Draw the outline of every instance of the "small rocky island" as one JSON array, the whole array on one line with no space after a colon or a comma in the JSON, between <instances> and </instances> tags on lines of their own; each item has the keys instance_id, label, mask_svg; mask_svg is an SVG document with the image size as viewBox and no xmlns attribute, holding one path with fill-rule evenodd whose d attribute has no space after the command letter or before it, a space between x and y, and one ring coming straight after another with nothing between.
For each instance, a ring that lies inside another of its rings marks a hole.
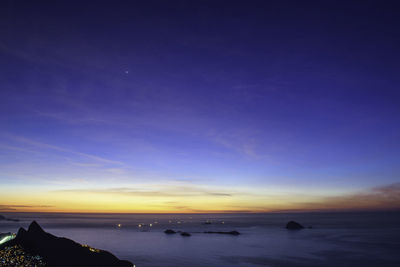
<instances>
[{"instance_id":1,"label":"small rocky island","mask_svg":"<svg viewBox=\"0 0 400 267\"><path fill-rule=\"evenodd\" d=\"M219 234L228 235L232 235L236 236L241 234L237 231L236 230L232 231L206 231L201 233L210 234ZM183 236L191 236L191 234L187 232L177 231L170 229L168 229L163 232L168 235L173 234L180 233L182 237Z\"/></svg>"},{"instance_id":2,"label":"small rocky island","mask_svg":"<svg viewBox=\"0 0 400 267\"><path fill-rule=\"evenodd\" d=\"M291 230L299 230L304 229L304 226L297 222L293 221L289 221L286 226L286 229Z\"/></svg>"},{"instance_id":3,"label":"small rocky island","mask_svg":"<svg viewBox=\"0 0 400 267\"><path fill-rule=\"evenodd\" d=\"M131 262L124 260L120 260L112 254L108 252L77 243L69 239L61 237L57 237L44 231L34 220L27 230L20 228L17 235L12 239L0 245L0 266L30 266L65 267L73 266L80 267L131 267L135 266Z\"/></svg>"},{"instance_id":4,"label":"small rocky island","mask_svg":"<svg viewBox=\"0 0 400 267\"><path fill-rule=\"evenodd\" d=\"M232 235L237 236L235 235L240 235L240 233L239 232L234 230L235 231L207 231L203 233L210 234L221 234Z\"/></svg>"}]
</instances>

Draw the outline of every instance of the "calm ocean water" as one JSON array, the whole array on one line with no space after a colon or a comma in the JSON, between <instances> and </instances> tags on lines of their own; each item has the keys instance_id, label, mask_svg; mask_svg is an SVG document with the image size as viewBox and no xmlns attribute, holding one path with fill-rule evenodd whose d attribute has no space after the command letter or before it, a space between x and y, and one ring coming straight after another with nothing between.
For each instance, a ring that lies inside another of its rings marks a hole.
<instances>
[{"instance_id":1,"label":"calm ocean water","mask_svg":"<svg viewBox=\"0 0 400 267\"><path fill-rule=\"evenodd\" d=\"M46 231L58 236L70 238L80 243L107 250L122 259L130 260L139 267L171 266L241 266L336 266L400 266L400 212L346 212L341 213L306 213L238 214L177 214L173 215L147 214L74 214L16 213L2 213L8 217L20 219L20 222L0 221L0 232L17 232L19 227L27 227L32 220L36 220ZM295 220L306 226L311 226L314 228L298 231L289 231L283 228L288 220ZM230 231L237 230L242 234L237 236L210 234L204 234L203 231ZM190 232L193 236L167 235L162 232L166 229L172 229Z\"/></svg>"}]
</instances>

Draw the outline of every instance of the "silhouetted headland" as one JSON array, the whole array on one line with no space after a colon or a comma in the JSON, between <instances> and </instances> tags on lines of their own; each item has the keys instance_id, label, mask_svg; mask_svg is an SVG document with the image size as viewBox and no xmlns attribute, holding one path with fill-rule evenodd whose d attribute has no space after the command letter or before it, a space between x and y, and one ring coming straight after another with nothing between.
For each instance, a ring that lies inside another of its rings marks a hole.
<instances>
[{"instance_id":1,"label":"silhouetted headland","mask_svg":"<svg viewBox=\"0 0 400 267\"><path fill-rule=\"evenodd\" d=\"M131 262L124 260L120 260L112 254L106 251L93 248L86 245L82 245L66 238L55 236L44 231L35 220L30 225L27 231L23 228L20 228L15 238L1 245L0 246L0 251L3 261L16 262L20 258L29 258L31 262L23 263L27 266L34 266L67 267L73 266L82 267L96 266L101 267L108 267L112 266L119 267L130 267L134 266ZM2 257L11 257L9 259ZM15 266L13 265L5 265L8 266ZM34 262L36 260L39 262Z\"/></svg>"}]
</instances>

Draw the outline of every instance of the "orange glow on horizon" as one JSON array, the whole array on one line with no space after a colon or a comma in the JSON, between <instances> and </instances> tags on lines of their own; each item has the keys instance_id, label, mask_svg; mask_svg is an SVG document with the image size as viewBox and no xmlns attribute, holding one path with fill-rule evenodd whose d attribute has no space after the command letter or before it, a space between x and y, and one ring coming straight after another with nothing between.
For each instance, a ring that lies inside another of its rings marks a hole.
<instances>
[{"instance_id":1,"label":"orange glow on horizon","mask_svg":"<svg viewBox=\"0 0 400 267\"><path fill-rule=\"evenodd\" d=\"M101 213L247 213L280 212L320 211L400 209L399 192L399 185L394 185L374 189L366 192L347 194L327 197L312 195L278 194L246 193L242 192L230 194L226 193L212 193L201 191L194 191L182 192L178 190L174 191L170 189L163 191L138 191L117 190L57 190L43 192L31 190L23 191L19 194L15 194L10 190L4 190L0 197L0 212L36 212Z\"/></svg>"}]
</instances>

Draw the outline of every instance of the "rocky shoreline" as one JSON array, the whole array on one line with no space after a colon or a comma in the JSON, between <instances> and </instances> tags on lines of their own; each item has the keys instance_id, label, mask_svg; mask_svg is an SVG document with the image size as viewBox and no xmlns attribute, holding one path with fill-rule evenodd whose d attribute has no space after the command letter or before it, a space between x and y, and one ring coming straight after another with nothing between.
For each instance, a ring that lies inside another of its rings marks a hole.
<instances>
[{"instance_id":1,"label":"rocky shoreline","mask_svg":"<svg viewBox=\"0 0 400 267\"><path fill-rule=\"evenodd\" d=\"M108 267L112 266L119 267L133 267L134 265L128 261L119 259L108 251L101 250L77 243L69 239L55 236L46 232L34 220L27 230L20 228L16 237L0 245L0 266L30 266L67 267L73 266L80 267Z\"/></svg>"}]
</instances>

